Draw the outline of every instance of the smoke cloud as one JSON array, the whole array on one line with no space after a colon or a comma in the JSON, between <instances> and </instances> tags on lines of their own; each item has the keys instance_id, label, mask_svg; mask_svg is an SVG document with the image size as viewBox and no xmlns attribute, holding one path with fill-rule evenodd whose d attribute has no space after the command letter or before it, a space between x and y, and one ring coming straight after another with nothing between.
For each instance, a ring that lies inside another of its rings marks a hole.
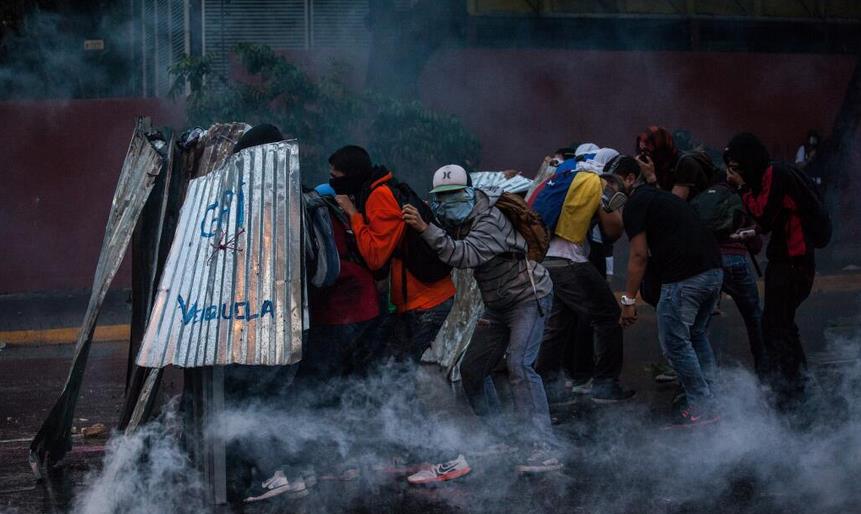
<instances>
[{"instance_id":1,"label":"smoke cloud","mask_svg":"<svg viewBox=\"0 0 861 514\"><path fill-rule=\"evenodd\" d=\"M722 417L720 423L696 429L663 430L664 419L642 402L602 409L575 407L574 415L555 427L565 469L537 477L518 476L513 469L528 448L516 426L503 419L487 425L475 418L445 384L436 367L389 367L367 378L335 381L289 393L285 402L265 400L230 406L205 429L226 441L229 462L246 462L253 482L259 484L280 467L289 478L313 472L320 483L303 499L276 498L261 505L271 509L329 512L382 511L557 512L565 507L578 512L662 512L713 511L783 512L807 511L836 512L857 511L861 503L861 490L856 483L861 473L861 362L857 358L861 347L857 337L831 341L829 353L855 356L836 367L820 367L816 422L803 428L772 412L765 393L751 373L741 367L722 369ZM202 481L177 443L177 417L171 413L130 437L117 436L110 442L102 471L93 475L76 504L76 513L182 511L205 509L200 496ZM448 460L463 452L474 471L468 476L432 489L408 487L403 476L384 472L398 456L412 464ZM331 477L352 466L360 470L359 478L345 483ZM521 453L487 452L500 442L521 448ZM411 395L418 376L418 397Z\"/></svg>"}]
</instances>

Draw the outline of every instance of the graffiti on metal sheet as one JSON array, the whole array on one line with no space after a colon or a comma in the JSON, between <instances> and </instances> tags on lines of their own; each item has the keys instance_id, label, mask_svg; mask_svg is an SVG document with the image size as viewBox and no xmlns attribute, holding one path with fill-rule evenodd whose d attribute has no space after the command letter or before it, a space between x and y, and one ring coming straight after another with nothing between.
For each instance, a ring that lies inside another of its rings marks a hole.
<instances>
[{"instance_id":1,"label":"graffiti on metal sheet","mask_svg":"<svg viewBox=\"0 0 861 514\"><path fill-rule=\"evenodd\" d=\"M240 176L236 189L237 193L232 190L225 190L222 194L219 200L207 205L207 206L200 224L200 236L204 238L209 238L214 237L221 231L224 224L228 221L232 206L235 198L237 211L236 228L244 226L245 204L243 187L245 183Z\"/></svg>"},{"instance_id":2,"label":"graffiti on metal sheet","mask_svg":"<svg viewBox=\"0 0 861 514\"><path fill-rule=\"evenodd\" d=\"M230 303L214 304L201 307L195 302L189 305L187 300L178 294L177 301L182 318L183 325L187 325L202 322L207 322L219 318L226 320L236 319L249 321L268 316L274 319L274 307L272 300L263 300L259 306L252 305L246 301L234 301Z\"/></svg>"}]
</instances>

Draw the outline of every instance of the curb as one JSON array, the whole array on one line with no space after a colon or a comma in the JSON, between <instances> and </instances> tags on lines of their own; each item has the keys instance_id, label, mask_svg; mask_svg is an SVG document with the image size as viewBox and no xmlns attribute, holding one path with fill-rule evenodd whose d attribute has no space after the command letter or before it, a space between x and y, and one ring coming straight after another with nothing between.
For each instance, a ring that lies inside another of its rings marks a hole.
<instances>
[{"instance_id":1,"label":"curb","mask_svg":"<svg viewBox=\"0 0 861 514\"><path fill-rule=\"evenodd\" d=\"M76 343L80 329L78 326L73 328L64 328L6 331L0 332L0 342L10 346L37 345L52 345ZM116 325L105 325L96 327L93 337L93 342L103 342L128 340L130 336L130 324L118 324Z\"/></svg>"}]
</instances>

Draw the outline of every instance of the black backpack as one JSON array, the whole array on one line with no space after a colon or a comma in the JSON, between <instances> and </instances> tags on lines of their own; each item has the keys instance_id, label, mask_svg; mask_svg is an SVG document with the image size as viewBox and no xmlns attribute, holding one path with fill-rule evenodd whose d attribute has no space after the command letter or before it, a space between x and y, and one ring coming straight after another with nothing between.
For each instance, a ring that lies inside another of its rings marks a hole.
<instances>
[{"instance_id":1,"label":"black backpack","mask_svg":"<svg viewBox=\"0 0 861 514\"><path fill-rule=\"evenodd\" d=\"M784 164L780 166L787 176L789 183L788 192L798 206L802 227L806 241L815 248L820 249L828 245L832 237L833 227L831 217L827 209L815 183L808 175L794 165Z\"/></svg>"},{"instance_id":2,"label":"black backpack","mask_svg":"<svg viewBox=\"0 0 861 514\"><path fill-rule=\"evenodd\" d=\"M404 261L405 267L415 278L424 283L432 283L450 275L452 267L440 260L436 251L428 245L420 235L410 227L406 227L404 235L399 246L395 251L395 255ZM398 181L393 178L377 187L388 186L400 206L411 204L416 208L424 221L429 224L439 224L430 208L407 183ZM366 195L370 196L370 190ZM407 281L403 281L405 287ZM406 298L406 291L403 296Z\"/></svg>"},{"instance_id":3,"label":"black backpack","mask_svg":"<svg viewBox=\"0 0 861 514\"><path fill-rule=\"evenodd\" d=\"M704 225L721 240L727 237L744 224L745 212L740 196L726 184L718 183L701 192L690 201L690 205Z\"/></svg>"}]
</instances>

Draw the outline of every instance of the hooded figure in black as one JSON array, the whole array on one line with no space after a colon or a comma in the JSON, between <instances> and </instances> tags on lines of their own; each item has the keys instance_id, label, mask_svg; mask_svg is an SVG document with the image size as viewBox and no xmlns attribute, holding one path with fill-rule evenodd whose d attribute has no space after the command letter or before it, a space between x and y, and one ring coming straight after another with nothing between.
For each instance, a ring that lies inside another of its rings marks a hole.
<instances>
[{"instance_id":1,"label":"hooded figure in black","mask_svg":"<svg viewBox=\"0 0 861 514\"><path fill-rule=\"evenodd\" d=\"M728 182L738 187L743 194L744 203L762 233L771 233L767 251L768 263L765 274L764 308L762 321L764 341L771 369L769 375L772 388L776 394L778 408L784 411L794 410L802 404L809 381L806 358L795 319L797 309L810 294L815 274L814 248L807 240L802 223L802 206L798 203L799 185L793 177L792 170L781 164L771 164L767 149L754 134L740 133L732 138L724 152Z\"/></svg>"}]
</instances>

